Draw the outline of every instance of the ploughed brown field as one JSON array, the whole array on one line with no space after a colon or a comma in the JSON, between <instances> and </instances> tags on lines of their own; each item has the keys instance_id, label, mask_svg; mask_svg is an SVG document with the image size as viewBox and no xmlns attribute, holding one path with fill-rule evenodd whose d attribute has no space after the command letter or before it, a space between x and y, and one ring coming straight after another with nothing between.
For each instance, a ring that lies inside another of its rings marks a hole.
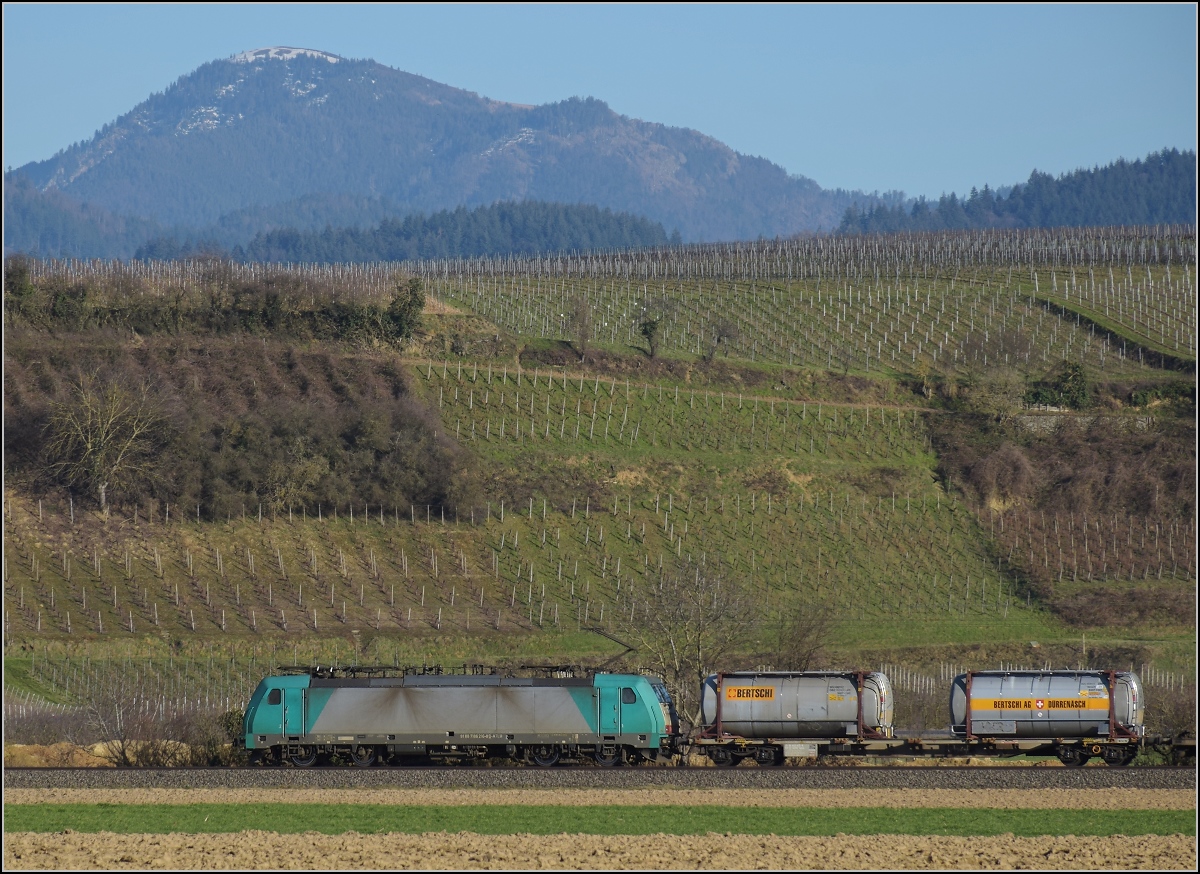
<instances>
[{"instance_id":1,"label":"ploughed brown field","mask_svg":"<svg viewBox=\"0 0 1200 874\"><path fill-rule=\"evenodd\" d=\"M6 833L2 858L5 870L170 869L690 869L1108 869L1195 870L1197 859L1195 839L1189 836L1037 837L870 836L794 837L711 834L701 836L481 835L467 833L298 835L250 831L233 834L158 834ZM991 790L658 790L264 790L13 790L6 792L5 805L45 803L317 803L510 805L577 804L870 807L874 806L1195 810L1196 796L1191 790Z\"/></svg>"}]
</instances>

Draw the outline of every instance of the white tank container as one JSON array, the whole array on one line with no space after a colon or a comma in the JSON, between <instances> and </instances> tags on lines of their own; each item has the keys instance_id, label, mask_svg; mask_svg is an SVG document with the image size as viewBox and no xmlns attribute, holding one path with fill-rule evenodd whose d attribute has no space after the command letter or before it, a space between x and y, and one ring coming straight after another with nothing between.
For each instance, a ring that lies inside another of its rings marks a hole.
<instances>
[{"instance_id":1,"label":"white tank container","mask_svg":"<svg viewBox=\"0 0 1200 874\"><path fill-rule=\"evenodd\" d=\"M1085 671L983 671L960 675L953 680L950 698L951 722L956 734L984 737L1066 738L1124 736L1142 736L1144 716L1140 679L1133 672Z\"/></svg>"},{"instance_id":2,"label":"white tank container","mask_svg":"<svg viewBox=\"0 0 1200 874\"><path fill-rule=\"evenodd\" d=\"M747 738L800 738L857 737L859 733L859 679L861 675L861 725L869 733L891 734L893 707L892 691L887 677L881 673L812 671L808 672L741 672L707 676L702 686L701 717L705 731L716 731L719 716L721 732Z\"/></svg>"}]
</instances>

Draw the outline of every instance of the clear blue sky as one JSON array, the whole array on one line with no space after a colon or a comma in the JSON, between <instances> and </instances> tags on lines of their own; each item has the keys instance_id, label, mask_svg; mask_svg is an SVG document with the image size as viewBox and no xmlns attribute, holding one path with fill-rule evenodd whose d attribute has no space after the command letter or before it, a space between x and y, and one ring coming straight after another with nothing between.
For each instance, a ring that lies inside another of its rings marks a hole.
<instances>
[{"instance_id":1,"label":"clear blue sky","mask_svg":"<svg viewBox=\"0 0 1200 874\"><path fill-rule=\"evenodd\" d=\"M1195 150L1197 131L1197 11L1192 4L1062 5L713 5L19 4L3 6L3 166L49 158L204 63L246 50L277 45L318 49L380 63L500 100L537 105L577 95L601 98L622 115L703 131L744 154L762 156L823 186L929 195L1023 182L1033 168L1056 174L1170 147Z\"/></svg>"}]
</instances>

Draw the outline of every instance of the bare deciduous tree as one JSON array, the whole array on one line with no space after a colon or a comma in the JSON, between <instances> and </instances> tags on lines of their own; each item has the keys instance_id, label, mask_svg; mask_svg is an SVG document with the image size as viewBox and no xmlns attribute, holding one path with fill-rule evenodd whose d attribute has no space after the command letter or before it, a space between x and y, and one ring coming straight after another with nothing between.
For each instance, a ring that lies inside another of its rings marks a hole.
<instances>
[{"instance_id":1,"label":"bare deciduous tree","mask_svg":"<svg viewBox=\"0 0 1200 874\"><path fill-rule=\"evenodd\" d=\"M819 668L833 628L833 614L827 605L801 600L784 612L780 625L776 654L774 660L776 667L783 670L804 671Z\"/></svg>"},{"instance_id":2,"label":"bare deciduous tree","mask_svg":"<svg viewBox=\"0 0 1200 874\"><path fill-rule=\"evenodd\" d=\"M678 302L663 294L647 300L642 303L639 316L636 323L640 334L646 339L650 358L656 358L662 336L662 327L668 319L678 308Z\"/></svg>"},{"instance_id":3,"label":"bare deciduous tree","mask_svg":"<svg viewBox=\"0 0 1200 874\"><path fill-rule=\"evenodd\" d=\"M46 447L50 473L68 485L81 488L95 495L103 509L111 497L128 489L136 482L154 476L156 464L156 450L161 442L166 421L146 385L131 387L120 381L103 381L93 376L84 376L76 384L69 399L53 406L47 427L48 441Z\"/></svg>"},{"instance_id":4,"label":"bare deciduous tree","mask_svg":"<svg viewBox=\"0 0 1200 874\"><path fill-rule=\"evenodd\" d=\"M659 331L661 318L655 317L648 317L640 323L639 330L642 335L646 340L648 345L649 357L656 358L659 340Z\"/></svg>"},{"instance_id":5,"label":"bare deciduous tree","mask_svg":"<svg viewBox=\"0 0 1200 874\"><path fill-rule=\"evenodd\" d=\"M1003 367L994 367L985 371L973 373L969 393L970 408L993 417L998 423L1007 423L1022 410L1026 386L1023 378L1015 368Z\"/></svg>"},{"instance_id":6,"label":"bare deciduous tree","mask_svg":"<svg viewBox=\"0 0 1200 874\"><path fill-rule=\"evenodd\" d=\"M1031 496L1037 486L1037 471L1020 447L1005 442L995 451L972 466L970 473L971 481L982 503L993 508L1006 508L1020 503Z\"/></svg>"},{"instance_id":7,"label":"bare deciduous tree","mask_svg":"<svg viewBox=\"0 0 1200 874\"><path fill-rule=\"evenodd\" d=\"M568 316L568 323L573 337L576 350L580 356L581 363L585 361L587 352L591 337L592 323L592 310L589 302L584 294L578 293L571 298Z\"/></svg>"},{"instance_id":8,"label":"bare deciduous tree","mask_svg":"<svg viewBox=\"0 0 1200 874\"><path fill-rule=\"evenodd\" d=\"M137 764L136 723L139 711L139 689L133 674L127 671L117 670L107 671L93 670L85 698L88 725L104 740L101 755L118 767L132 767Z\"/></svg>"},{"instance_id":9,"label":"bare deciduous tree","mask_svg":"<svg viewBox=\"0 0 1200 874\"><path fill-rule=\"evenodd\" d=\"M731 657L750 642L748 636L760 614L754 597L739 584L707 568L691 565L663 575L646 589L636 591L622 623L622 634L637 647L644 666L662 676L682 717L694 725L700 720L700 684L715 667L728 665Z\"/></svg>"},{"instance_id":10,"label":"bare deciduous tree","mask_svg":"<svg viewBox=\"0 0 1200 874\"><path fill-rule=\"evenodd\" d=\"M724 347L727 356L730 341L736 341L740 336L740 330L735 321L728 319L722 319L714 324L711 329L712 337L708 352L705 357L707 361L711 363L720 347Z\"/></svg>"},{"instance_id":11,"label":"bare deciduous tree","mask_svg":"<svg viewBox=\"0 0 1200 874\"><path fill-rule=\"evenodd\" d=\"M269 467L266 488L271 508L277 511L285 511L292 506L304 506L312 500L314 487L329 471L328 459L318 454L313 448L311 438L296 436L288 447L285 458L273 462Z\"/></svg>"}]
</instances>

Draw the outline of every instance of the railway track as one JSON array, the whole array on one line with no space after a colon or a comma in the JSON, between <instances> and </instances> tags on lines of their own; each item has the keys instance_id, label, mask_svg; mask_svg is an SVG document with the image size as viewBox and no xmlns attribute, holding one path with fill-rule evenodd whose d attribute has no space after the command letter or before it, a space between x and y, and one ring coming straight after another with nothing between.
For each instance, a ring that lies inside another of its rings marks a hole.
<instances>
[{"instance_id":1,"label":"railway track","mask_svg":"<svg viewBox=\"0 0 1200 874\"><path fill-rule=\"evenodd\" d=\"M822 766L724 769L708 767L570 768L489 767L257 768L108 769L84 768L7 768L3 776L4 789L148 789L152 788L237 789L303 788L310 789L443 789L466 788L615 789L664 788L845 789L1196 789L1196 769L1191 767L1070 768L992 765L988 766L887 766Z\"/></svg>"}]
</instances>

